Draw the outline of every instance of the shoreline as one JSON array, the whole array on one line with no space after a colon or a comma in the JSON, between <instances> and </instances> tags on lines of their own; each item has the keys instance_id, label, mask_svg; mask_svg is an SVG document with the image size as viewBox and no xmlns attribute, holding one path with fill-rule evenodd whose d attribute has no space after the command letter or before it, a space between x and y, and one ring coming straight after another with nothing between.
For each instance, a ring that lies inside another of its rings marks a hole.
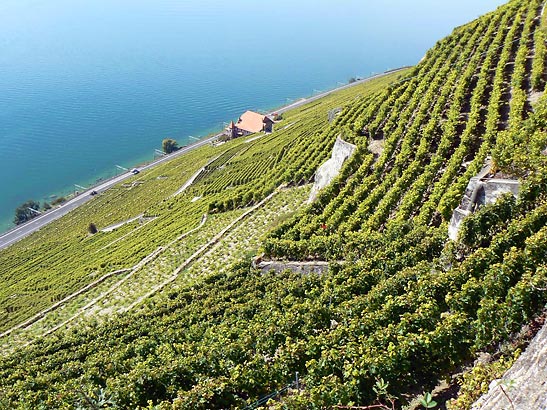
<instances>
[{"instance_id":1,"label":"shoreline","mask_svg":"<svg viewBox=\"0 0 547 410\"><path fill-rule=\"evenodd\" d=\"M132 172L129 170L106 179L96 181L94 185L89 186L88 189L70 197L62 204L49 210L43 212L38 216L20 225L16 225L9 229L0 233L0 250L6 248L15 243L39 229L92 199L91 191L104 192L115 184L119 183L132 176ZM357 80L311 96L301 98L289 104L282 105L272 110L267 111L268 116L274 113L280 114L307 104L322 98L332 93L356 86L387 75L413 67L414 66L404 66L398 68L392 69ZM130 166L130 168L137 168L141 171L147 170L165 162L167 162L201 146L217 140L220 136L224 134L224 128L219 132L214 132L205 136L201 137L194 142L184 145L178 150L170 154L166 154L150 161L146 161Z\"/></svg>"}]
</instances>

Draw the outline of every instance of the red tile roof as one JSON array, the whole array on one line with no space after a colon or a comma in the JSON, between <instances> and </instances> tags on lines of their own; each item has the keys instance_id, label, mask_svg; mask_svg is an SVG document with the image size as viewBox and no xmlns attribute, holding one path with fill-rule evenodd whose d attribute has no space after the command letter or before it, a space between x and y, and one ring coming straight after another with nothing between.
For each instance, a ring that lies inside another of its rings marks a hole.
<instances>
[{"instance_id":1,"label":"red tile roof","mask_svg":"<svg viewBox=\"0 0 547 410\"><path fill-rule=\"evenodd\" d=\"M264 121L267 117L262 114L251 111L247 111L243 114L242 114L239 120L236 124L237 128L253 133L262 131L264 126Z\"/></svg>"}]
</instances>

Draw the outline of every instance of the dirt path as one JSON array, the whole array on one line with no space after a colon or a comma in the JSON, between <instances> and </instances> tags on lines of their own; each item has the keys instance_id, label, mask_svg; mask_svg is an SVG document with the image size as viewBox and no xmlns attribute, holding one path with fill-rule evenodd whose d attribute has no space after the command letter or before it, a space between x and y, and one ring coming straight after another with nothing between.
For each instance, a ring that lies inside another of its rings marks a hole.
<instances>
[{"instance_id":1,"label":"dirt path","mask_svg":"<svg viewBox=\"0 0 547 410\"><path fill-rule=\"evenodd\" d=\"M100 278L66 297L60 301L40 312L24 322L13 327L0 334L0 338L4 338L17 330L24 329L41 320L49 313L62 307L79 296L95 288L113 276L126 272L130 272L109 288L90 301L75 314L56 326L42 334L42 336L52 333L60 328L73 321L101 300L110 294L131 278L142 268L155 259L163 252L187 236L200 229L206 223L207 217L205 214L197 227L185 232L165 246L161 246L145 257L138 263L132 267L118 270L108 273Z\"/></svg>"},{"instance_id":2,"label":"dirt path","mask_svg":"<svg viewBox=\"0 0 547 410\"><path fill-rule=\"evenodd\" d=\"M127 224L128 224L141 218L145 215L141 214L134 217L124 221L108 226L100 230L102 232L111 232L116 229Z\"/></svg>"},{"instance_id":3,"label":"dirt path","mask_svg":"<svg viewBox=\"0 0 547 410\"><path fill-rule=\"evenodd\" d=\"M125 312L132 309L143 301L159 291L177 279L181 272L188 268L193 262L207 251L218 242L223 236L240 223L240 222L266 203L278 193L281 188L280 187L257 204L253 206L229 224L209 241L201 247L173 271L172 275L167 279L153 288L147 293L139 298L126 308L121 311Z\"/></svg>"},{"instance_id":4,"label":"dirt path","mask_svg":"<svg viewBox=\"0 0 547 410\"><path fill-rule=\"evenodd\" d=\"M131 268L127 268L118 270L108 273L97 280L89 284L83 288L72 294L64 298L60 301L38 313L29 319L11 328L0 334L0 338L7 336L16 330L28 327L45 316L47 313L51 312L56 309L57 309L76 297L94 288L107 279L115 275L128 271L130 271L136 267Z\"/></svg>"}]
</instances>

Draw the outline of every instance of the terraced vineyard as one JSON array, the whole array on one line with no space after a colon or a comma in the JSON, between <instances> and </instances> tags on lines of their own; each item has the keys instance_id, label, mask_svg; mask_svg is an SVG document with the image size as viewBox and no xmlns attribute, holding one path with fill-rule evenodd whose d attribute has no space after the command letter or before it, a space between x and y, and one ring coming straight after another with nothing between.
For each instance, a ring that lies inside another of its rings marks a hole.
<instances>
[{"instance_id":1,"label":"terraced vineyard","mask_svg":"<svg viewBox=\"0 0 547 410\"><path fill-rule=\"evenodd\" d=\"M422 392L429 391L484 351L494 352L547 304L547 156L547 123L545 18L541 1L514 0L495 11L459 28L432 48L416 67L346 90L285 114L273 134L253 136L202 149L134 179L143 183L118 187L0 254L0 275L7 284L0 297L4 313L1 329L6 330L101 277L105 280L1 338L5 355L0 361L0 404L7 408L112 408L177 409L246 408L262 396L284 389L284 395L274 395L267 408L344 408L370 405L401 408ZM518 198L505 196L464 219L457 242L448 241L447 224L470 179L491 155L496 175L520 176L522 184ZM333 182L323 189L314 203L304 206L311 178L318 166L326 160L338 135L358 146ZM266 258L299 261L329 261L329 271L323 274L267 273L252 268L250 259L258 252ZM102 228L143 214L143 218L92 236L85 231L91 220ZM193 174L198 177L178 195L173 195ZM329 124L328 113L337 107L342 110ZM299 387L289 386L298 371Z\"/></svg>"},{"instance_id":2,"label":"terraced vineyard","mask_svg":"<svg viewBox=\"0 0 547 410\"><path fill-rule=\"evenodd\" d=\"M329 132L329 139L335 133L328 128L327 113L333 107L343 106L359 94L372 95L403 73L399 73L339 92L315 103L313 109L303 107L285 115L285 120L277 124L275 133L247 143L242 138L215 147L209 146L200 148L180 158L135 176L131 181L106 192L61 220L46 227L30 237L0 252L0 275L4 285L0 290L0 332L20 323L110 272L133 267L160 246L166 245L183 233L199 225L202 216L210 210L221 212L256 203L275 190L279 185L303 179L296 168L289 169L297 160L300 153L310 154L307 159L298 159L309 176L313 175L312 166L307 162L320 162L328 155L327 151L317 151L309 132L302 130L311 130L314 138L321 140L323 132ZM190 177L207 164L212 176L196 182L180 195L172 196ZM129 220L140 215L145 216L112 231L89 235L87 228L91 221L100 229ZM265 159L260 152L276 157L274 167L263 167ZM233 178L252 171L255 178ZM209 181L214 181L223 188L211 190Z\"/></svg>"},{"instance_id":3,"label":"terraced vineyard","mask_svg":"<svg viewBox=\"0 0 547 410\"><path fill-rule=\"evenodd\" d=\"M438 227L450 217L461 198L469 179L481 169L499 132L508 128L517 129L532 109L526 100L532 91L529 68L533 65L534 34L538 29L541 3L537 1L528 3L513 2L497 12L459 29L453 35L439 43L434 50L435 58L429 58L415 69L411 79L385 92L383 103L377 102L376 116L367 115L365 121L355 118L352 128L358 132L353 141L361 147L361 156L350 163L341 177L321 195L316 204L304 215L278 229L264 245L271 257L339 259L345 256L343 246L329 246L355 236L367 237L379 231L388 233L409 225ZM384 140L383 152L375 157L365 149L369 140Z\"/></svg>"}]
</instances>

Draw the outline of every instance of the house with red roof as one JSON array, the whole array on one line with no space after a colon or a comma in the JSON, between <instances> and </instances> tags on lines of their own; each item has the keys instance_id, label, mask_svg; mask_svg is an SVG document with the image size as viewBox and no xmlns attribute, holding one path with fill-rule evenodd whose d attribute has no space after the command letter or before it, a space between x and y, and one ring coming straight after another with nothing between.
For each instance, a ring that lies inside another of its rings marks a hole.
<instances>
[{"instance_id":1,"label":"house with red roof","mask_svg":"<svg viewBox=\"0 0 547 410\"><path fill-rule=\"evenodd\" d=\"M231 138L235 138L239 136L243 136L259 132L264 132L268 133L273 131L274 120L270 117L266 115L251 111L247 111L242 114L236 123L232 121L227 129L227 133Z\"/></svg>"}]
</instances>

